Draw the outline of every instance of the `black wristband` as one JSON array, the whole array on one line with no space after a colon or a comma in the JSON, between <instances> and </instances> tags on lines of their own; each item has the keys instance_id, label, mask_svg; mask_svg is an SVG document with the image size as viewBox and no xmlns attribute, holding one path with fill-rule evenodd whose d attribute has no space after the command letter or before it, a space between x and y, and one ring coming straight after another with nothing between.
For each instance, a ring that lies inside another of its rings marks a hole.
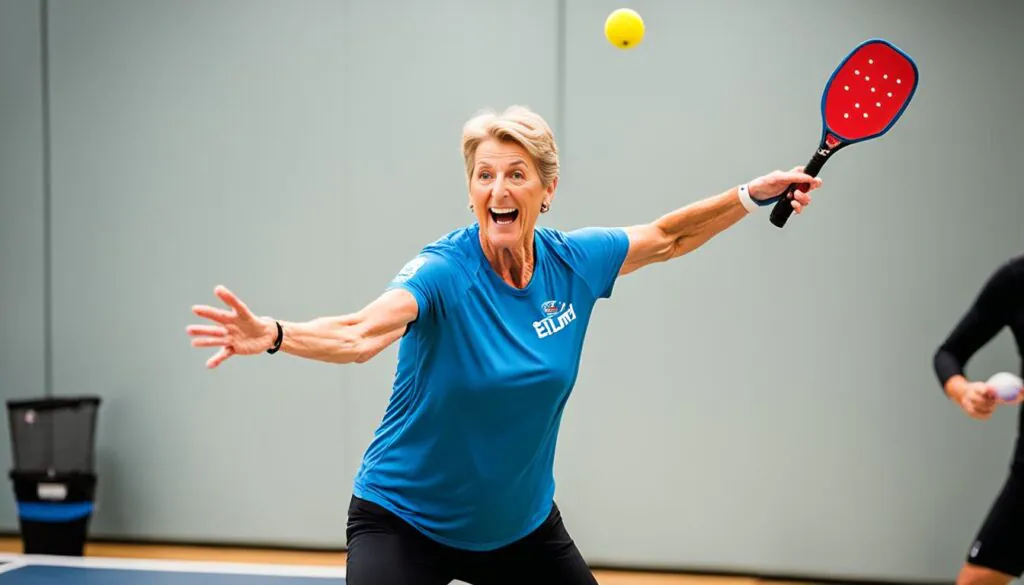
<instances>
[{"instance_id":1,"label":"black wristband","mask_svg":"<svg viewBox=\"0 0 1024 585\"><path fill-rule=\"evenodd\" d=\"M283 339L283 329L279 322L275 320L275 322L277 329L277 337L272 347L266 351L269 354L274 354L280 349Z\"/></svg>"}]
</instances>

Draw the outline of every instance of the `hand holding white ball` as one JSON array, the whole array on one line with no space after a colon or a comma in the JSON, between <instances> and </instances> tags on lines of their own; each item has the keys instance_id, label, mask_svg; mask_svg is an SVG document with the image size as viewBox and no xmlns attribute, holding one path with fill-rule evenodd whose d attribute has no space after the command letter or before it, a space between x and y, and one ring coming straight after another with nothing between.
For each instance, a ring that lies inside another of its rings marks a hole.
<instances>
[{"instance_id":1,"label":"hand holding white ball","mask_svg":"<svg viewBox=\"0 0 1024 585\"><path fill-rule=\"evenodd\" d=\"M1024 381L1017 375L1007 372L1000 372L991 376L986 382L998 395L1003 401L1011 401L1016 400L1024 387Z\"/></svg>"}]
</instances>

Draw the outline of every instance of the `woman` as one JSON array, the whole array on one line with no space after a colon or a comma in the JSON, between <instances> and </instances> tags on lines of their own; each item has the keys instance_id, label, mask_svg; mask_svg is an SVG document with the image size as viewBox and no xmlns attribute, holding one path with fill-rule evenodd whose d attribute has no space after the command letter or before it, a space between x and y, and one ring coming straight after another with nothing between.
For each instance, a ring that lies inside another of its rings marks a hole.
<instances>
[{"instance_id":1,"label":"woman","mask_svg":"<svg viewBox=\"0 0 1024 585\"><path fill-rule=\"evenodd\" d=\"M972 304L934 354L934 370L946 395L969 416L981 420L988 420L1000 404L1019 404L1024 398L1023 394L1011 401L1000 400L993 388L981 381L972 381L965 376L965 364L1005 327L1009 327L1017 344L1018 354L1024 356L1024 254L1004 263L990 275ZM1024 436L1020 431L1024 416L1023 410L1019 418L1017 439L1008 477L978 532L957 580L958 584L1004 585L1024 574Z\"/></svg>"},{"instance_id":2,"label":"woman","mask_svg":"<svg viewBox=\"0 0 1024 585\"><path fill-rule=\"evenodd\" d=\"M559 177L558 151L547 122L526 108L514 107L500 114L485 113L465 123L462 144L473 224L453 231L428 245L399 271L384 293L356 313L296 324L256 316L228 290L218 286L216 293L232 310L196 306L194 312L215 324L188 327L195 347L220 347L207 366L216 367L232 356L281 351L306 358L337 363L366 362L399 338L398 366L388 407L355 480L348 525L348 585L441 584L456 579L476 584L553 582L565 585L597 583L562 523L554 499L553 460L561 414L575 381L586 329L596 300L610 297L617 276L689 253L761 205L768 205L792 182L813 190L822 183L798 170L775 172L660 217L652 223L624 228L588 228L566 233L536 226L539 216L551 209ZM791 203L798 214L811 201L808 192L797 191Z\"/></svg>"}]
</instances>

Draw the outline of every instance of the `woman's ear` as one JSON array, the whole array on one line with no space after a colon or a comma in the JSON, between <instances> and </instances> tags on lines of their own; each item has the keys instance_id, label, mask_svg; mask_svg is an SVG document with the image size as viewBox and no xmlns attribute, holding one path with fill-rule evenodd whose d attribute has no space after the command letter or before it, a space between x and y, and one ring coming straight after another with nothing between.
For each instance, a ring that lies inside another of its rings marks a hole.
<instances>
[{"instance_id":1,"label":"woman's ear","mask_svg":"<svg viewBox=\"0 0 1024 585\"><path fill-rule=\"evenodd\" d=\"M550 208L556 192L558 181L557 175L552 181L551 184L546 187L546 195L542 203L541 208L541 212L547 212Z\"/></svg>"},{"instance_id":2,"label":"woman's ear","mask_svg":"<svg viewBox=\"0 0 1024 585\"><path fill-rule=\"evenodd\" d=\"M559 177L555 176L552 181L550 185L546 189L550 197L553 197L557 188Z\"/></svg>"}]
</instances>

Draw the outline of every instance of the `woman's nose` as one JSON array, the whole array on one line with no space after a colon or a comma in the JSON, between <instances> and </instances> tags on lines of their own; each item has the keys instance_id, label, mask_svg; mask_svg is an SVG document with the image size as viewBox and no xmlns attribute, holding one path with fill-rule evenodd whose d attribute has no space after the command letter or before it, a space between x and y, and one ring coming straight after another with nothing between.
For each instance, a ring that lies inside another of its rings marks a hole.
<instances>
[{"instance_id":1,"label":"woman's nose","mask_svg":"<svg viewBox=\"0 0 1024 585\"><path fill-rule=\"evenodd\" d=\"M504 188L503 184L504 182L503 178L500 174L495 180L492 185L492 195L499 196L504 194Z\"/></svg>"}]
</instances>

